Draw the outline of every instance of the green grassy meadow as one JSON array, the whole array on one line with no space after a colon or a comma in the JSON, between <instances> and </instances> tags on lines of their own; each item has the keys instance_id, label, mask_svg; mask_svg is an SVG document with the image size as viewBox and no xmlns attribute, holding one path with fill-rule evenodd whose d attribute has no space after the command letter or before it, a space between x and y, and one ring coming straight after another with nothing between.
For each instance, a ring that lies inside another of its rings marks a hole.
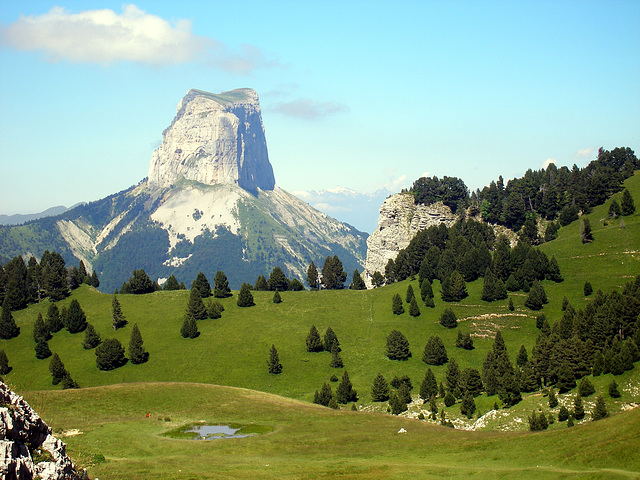
<instances>
[{"instance_id":1,"label":"green grassy meadow","mask_svg":"<svg viewBox=\"0 0 640 480\"><path fill-rule=\"evenodd\" d=\"M50 383L49 360L36 360L32 332L37 313L47 314L48 301L12 313L22 331L16 339L0 341L13 369L3 380L27 399L57 433L76 429L84 433L63 438L75 463L87 466L90 475L104 479L166 478L171 479L222 478L400 478L412 474L418 478L466 477L487 478L640 478L640 461L633 452L640 451L640 409L620 411L640 402L640 366L616 378L623 396L615 401L606 394L612 374L592 378L598 394L604 394L611 417L598 422L585 421L571 429L556 421L547 432L529 433L526 418L536 408L550 411L541 392L525 395L521 403L487 418L481 432L453 430L415 419L422 407L417 401L403 418L386 415L386 404L371 403L370 388L378 371L388 379L406 374L413 380L415 400L427 367L421 356L430 334L442 337L448 353L461 367L480 368L497 330L501 330L513 362L522 344L530 354L538 333L534 323L538 313L524 307L525 293L510 293L516 311L508 311L508 300L489 303L481 301L482 279L467 285L469 296L460 303L447 304L440 300L438 281L433 284L436 308L421 307L421 316L397 315L391 313L392 294L399 293L404 299L409 283L418 294L418 281L406 281L367 291L283 292L281 305L272 303L273 292L254 292L255 307L239 308L235 296L221 300L225 308L221 319L198 321L200 337L186 340L179 334L190 292L158 292L146 295L117 295L129 325L114 332L111 327L111 297L85 285L59 304L66 305L75 297L102 338L117 337L127 349L133 323L138 323L150 361L105 372L97 370L94 351L82 349L83 333L73 335L64 330L55 334L49 345L83 389L64 392ZM579 221L561 229L557 239L540 247L550 256L556 256L565 282L543 282L549 301L542 311L552 323L560 318L563 296L578 310L591 300L582 294L585 280L607 293L640 274L640 213L618 220L605 222L610 200L589 215L595 242L582 245ZM258 424L273 427L273 432L248 438L199 442L163 437L166 431L202 420L214 423ZM369 412L336 411L311 404L314 392L334 374L339 378L346 369L359 396L358 409ZM339 338L345 369L330 368L330 353L307 353L305 340L312 324L323 334L330 325ZM385 354L386 336L394 329L400 330L409 340L413 357L404 362L389 360ZM458 427L466 428L492 409L498 397L477 397L478 414L471 420L462 419L457 404L444 410ZM268 374L267 361L271 344L276 345L284 371L279 375ZM444 329L438 322L445 307L452 307L459 320L458 329ZM473 334L475 349L468 351L454 347L458 330ZM640 211L640 174L626 181ZM431 367L439 382L444 379L445 366ZM587 412L594 397L584 399ZM569 402L574 395L568 394L559 400ZM407 435L396 434L401 427L407 429Z\"/></svg>"}]
</instances>

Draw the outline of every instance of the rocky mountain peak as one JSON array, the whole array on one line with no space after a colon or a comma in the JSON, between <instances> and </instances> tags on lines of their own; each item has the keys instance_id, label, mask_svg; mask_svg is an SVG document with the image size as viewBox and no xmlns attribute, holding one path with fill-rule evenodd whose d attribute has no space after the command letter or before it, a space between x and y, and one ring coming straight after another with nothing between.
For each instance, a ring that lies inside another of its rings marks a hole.
<instances>
[{"instance_id":1,"label":"rocky mountain peak","mask_svg":"<svg viewBox=\"0 0 640 480\"><path fill-rule=\"evenodd\" d=\"M258 95L253 89L243 88L217 94L191 88L179 103L176 115L169 127L163 133L163 141L160 147L153 153L149 170L148 181L151 186L168 187L183 178L208 185L221 184L235 184L248 191L271 190L276 186L272 167L269 161L265 135Z\"/></svg>"}]
</instances>

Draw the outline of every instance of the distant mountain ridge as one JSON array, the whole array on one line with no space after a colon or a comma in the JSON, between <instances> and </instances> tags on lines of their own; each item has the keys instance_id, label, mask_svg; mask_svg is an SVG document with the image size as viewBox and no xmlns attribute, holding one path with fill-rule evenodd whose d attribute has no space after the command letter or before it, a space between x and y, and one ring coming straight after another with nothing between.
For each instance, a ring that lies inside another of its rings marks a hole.
<instances>
[{"instance_id":1,"label":"distant mountain ridge","mask_svg":"<svg viewBox=\"0 0 640 480\"><path fill-rule=\"evenodd\" d=\"M178 104L176 116L163 134L163 142L152 156L148 177L135 186L100 200L79 206L56 216L32 221L24 225L0 227L0 258L4 263L16 255L40 257L46 249L60 252L69 265L82 260L89 270L96 269L100 279L102 291L111 292L129 278L133 269L144 268L151 278L162 280L173 274L188 285L201 271L212 278L217 270L225 271L233 289L243 282L254 282L259 274L268 275L275 266L280 266L288 276L305 280L307 267L312 261L321 266L327 256L338 255L348 273L364 267L367 235L320 212L277 186L268 155L258 96L252 89L240 89L217 94L191 89Z\"/></svg>"},{"instance_id":2,"label":"distant mountain ridge","mask_svg":"<svg viewBox=\"0 0 640 480\"><path fill-rule=\"evenodd\" d=\"M79 204L69 208L61 205L48 208L42 212L30 214L14 214L12 215L0 214L0 225L16 225L45 217L59 215L73 208Z\"/></svg>"}]
</instances>

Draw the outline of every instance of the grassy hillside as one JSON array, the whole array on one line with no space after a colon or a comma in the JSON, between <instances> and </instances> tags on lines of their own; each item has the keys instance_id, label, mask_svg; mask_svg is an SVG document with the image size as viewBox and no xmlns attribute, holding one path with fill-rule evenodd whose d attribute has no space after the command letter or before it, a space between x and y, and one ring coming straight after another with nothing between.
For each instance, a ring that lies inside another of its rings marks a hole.
<instances>
[{"instance_id":1,"label":"grassy hillside","mask_svg":"<svg viewBox=\"0 0 640 480\"><path fill-rule=\"evenodd\" d=\"M71 452L82 463L91 463L94 455L104 455L109 460L89 470L102 478L206 478L203 464L214 466L207 471L229 477L256 476L284 478L342 475L348 478L397 478L411 470L421 478L476 475L484 479L501 476L621 478L638 475L638 461L616 449L626 439L615 439L615 434L628 435L635 450L640 442L636 434L640 421L638 410L572 429L557 421L543 434L451 431L422 422L383 415L332 411L307 404L332 374L340 377L344 369L330 368L330 353L307 353L305 340L312 324L322 333L330 325L340 340L344 365L359 396L359 409L385 411L387 405L371 403L370 387L378 371L389 380L395 375L408 375L414 383L414 399L427 367L421 356L429 335L441 335L449 355L462 367L480 367L497 329L501 330L513 361L523 344L530 354L537 335L535 313L524 307L524 293L510 294L516 309L510 313L507 300L489 303L480 300L482 280L468 284L469 297L460 303L446 304L439 299L440 285L435 281L436 309L421 307L422 316L392 315L391 300L395 292L404 297L410 282L418 293L417 281L406 281L370 291L283 292L283 304L273 304L271 292L254 292L256 307L237 308L235 296L222 301L226 309L221 319L199 321L200 336L190 341L179 336L189 292L158 292L144 296L118 295L129 324L115 333L111 328L111 297L84 285L73 294L103 338L116 337L127 347L133 323L138 324L151 359L144 365L129 364L108 373L96 369L94 352L82 349L83 334L56 333L50 343L51 350L59 354L70 374L84 388L71 393L52 386L47 361L35 359L32 327L38 313L46 314L47 302L13 313L22 334L10 341L0 340L14 370L4 377L12 388L25 396L57 430L79 429L86 434L67 438ZM579 221L561 229L557 240L541 246L549 256L556 256L565 280L562 284L543 282L550 301L542 310L552 323L561 317L561 302L565 295L577 310L591 300L582 294L585 280L605 292L619 287L640 273L640 213L624 218L624 230L616 220L605 225L609 202L589 214L595 242L585 245L581 244ZM209 421L255 422L274 426L274 433L249 439L197 444L157 437L163 430L202 419ZM498 397L477 397L478 413L472 421L460 418L458 403L445 411L458 427L469 428L478 420L488 430L527 430L526 418L535 407L548 411L547 401L540 392L526 396L518 406L489 414ZM604 394L611 413L640 402L640 367L616 378L623 396L615 401L605 393L612 374L592 379L598 394ZM393 328L401 331L409 340L413 357L403 362L389 360L385 355L385 338ZM458 329L472 333L476 349L469 351L455 348L457 329L447 330L438 323L442 311L450 305L460 320ZM284 368L282 375L269 375L266 364L271 344L277 347ZM635 175L626 182L640 210L640 175ZM158 455L168 448L174 453L161 461L169 467L158 473ZM241 387L279 396L268 395L201 384ZM438 381L444 380L445 367L431 367ZM414 403L407 415L417 416L422 404ZM145 384L133 382L193 382L198 384ZM410 431L407 436L395 434L402 425ZM592 396L584 403L588 412L594 402ZM560 402L570 403L572 395L564 395ZM152 420L143 417L146 411L152 412ZM622 471L601 470L613 466ZM125 446L120 440L132 436Z\"/></svg>"}]
</instances>

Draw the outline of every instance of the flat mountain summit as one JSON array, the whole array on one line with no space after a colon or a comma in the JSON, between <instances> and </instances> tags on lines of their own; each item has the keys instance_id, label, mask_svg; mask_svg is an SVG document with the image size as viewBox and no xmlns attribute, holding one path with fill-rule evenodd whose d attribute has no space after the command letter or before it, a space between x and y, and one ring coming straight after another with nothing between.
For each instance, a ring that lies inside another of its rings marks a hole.
<instances>
[{"instance_id":1,"label":"flat mountain summit","mask_svg":"<svg viewBox=\"0 0 640 480\"><path fill-rule=\"evenodd\" d=\"M338 255L348 273L364 267L367 235L322 213L277 186L268 153L258 94L252 89L239 89L217 94L191 89L179 102L175 117L162 134L163 142L151 157L148 178L126 190L97 201L81 205L59 215L16 226L0 226L0 258L4 264L16 255L40 257L46 249L60 252L68 265L76 265L81 259L89 270L96 270L101 282L100 291L111 292L129 278L133 269L143 268L151 277L161 282L172 274L188 285L200 271L212 277L218 269L225 272L233 289L243 282L254 282L259 274L268 275L275 266L281 267L288 276L304 280L309 263L322 264L327 256Z\"/></svg>"}]
</instances>

